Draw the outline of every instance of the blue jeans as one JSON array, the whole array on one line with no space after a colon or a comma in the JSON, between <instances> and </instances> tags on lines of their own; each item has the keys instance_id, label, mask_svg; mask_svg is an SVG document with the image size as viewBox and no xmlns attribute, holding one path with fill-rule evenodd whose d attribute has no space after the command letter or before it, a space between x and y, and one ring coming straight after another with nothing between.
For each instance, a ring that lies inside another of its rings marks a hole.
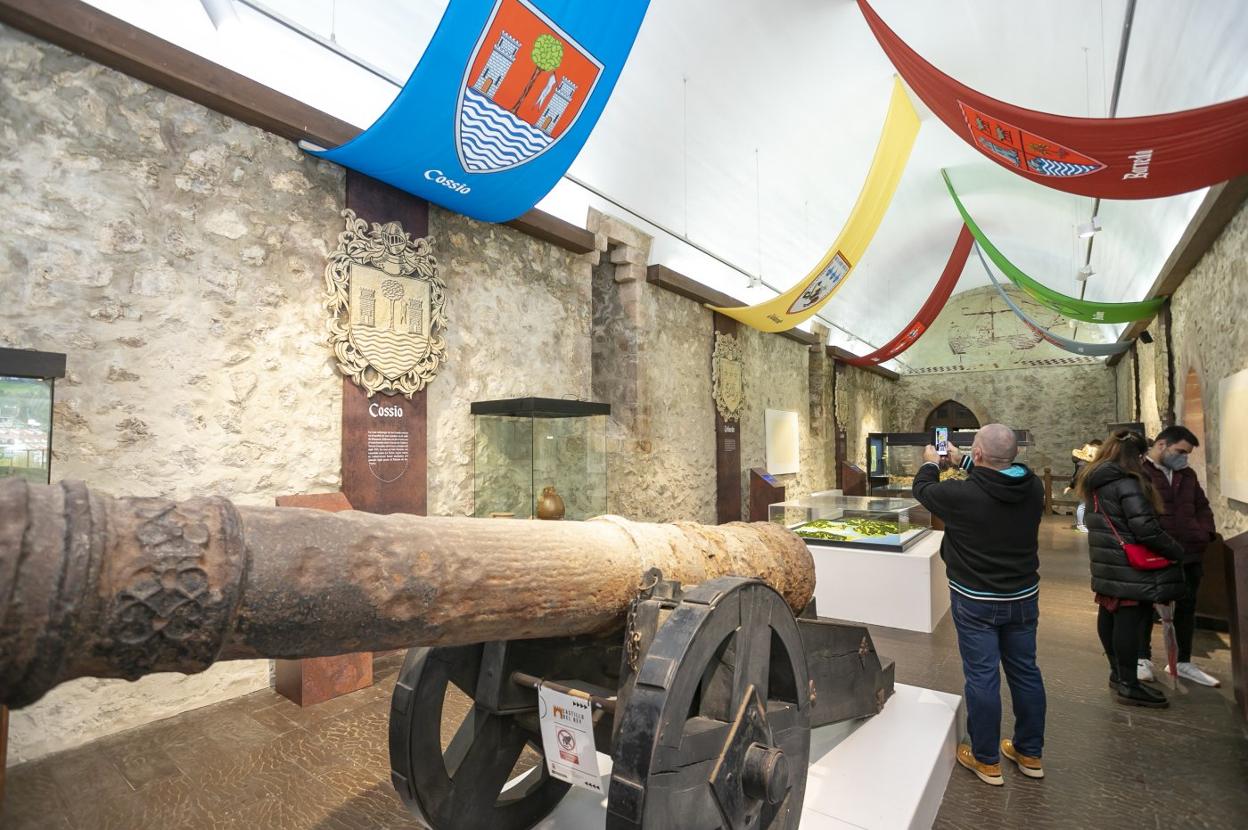
<instances>
[{"instance_id":1,"label":"blue jeans","mask_svg":"<svg viewBox=\"0 0 1248 830\"><path fill-rule=\"evenodd\" d=\"M1036 642L1039 611L1038 596L1020 600L995 602L973 600L951 589L951 609L963 665L968 731L974 756L983 764L999 763L1001 709L999 665L1004 667L1015 714L1014 745L1019 754L1038 757L1042 755L1046 702L1042 677L1036 662Z\"/></svg>"}]
</instances>

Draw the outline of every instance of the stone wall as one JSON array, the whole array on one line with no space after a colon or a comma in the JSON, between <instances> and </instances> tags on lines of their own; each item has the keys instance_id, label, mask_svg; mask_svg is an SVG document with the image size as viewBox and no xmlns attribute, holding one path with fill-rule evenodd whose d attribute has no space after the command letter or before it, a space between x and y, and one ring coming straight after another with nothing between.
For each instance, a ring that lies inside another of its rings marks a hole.
<instances>
[{"instance_id":1,"label":"stone wall","mask_svg":"<svg viewBox=\"0 0 1248 830\"><path fill-rule=\"evenodd\" d=\"M0 25L0 193L0 345L68 353L68 376L56 385L52 477L82 479L107 492L177 497L218 492L245 503L270 504L278 494L336 490L339 485L340 383L324 346L321 277L327 246L338 233L343 192L342 169L307 157L291 144ZM83 680L63 685L37 704L12 714L10 763L28 759L102 735L268 685L267 661L225 663L197 676L159 675L135 682Z\"/></svg>"},{"instance_id":2,"label":"stone wall","mask_svg":"<svg viewBox=\"0 0 1248 830\"><path fill-rule=\"evenodd\" d=\"M742 473L742 510L747 516L749 508L749 470L754 467L766 468L765 409L797 411L799 424L799 469L797 473L776 476L779 483L786 487L786 499L793 499L814 491L829 489L835 487L834 472L827 464L827 454L824 450L825 440L831 440L831 430L823 425L815 426L811 422L810 347L791 339L741 326L738 334L743 344L745 403L740 422L740 438Z\"/></svg>"},{"instance_id":3,"label":"stone wall","mask_svg":"<svg viewBox=\"0 0 1248 830\"><path fill-rule=\"evenodd\" d=\"M1182 413L1185 407L1182 397L1189 370L1194 370L1199 380L1204 413L1205 437L1206 489L1215 514L1219 531L1228 538L1248 530L1248 504L1230 500L1222 494L1220 484L1219 436L1224 429L1248 429L1248 417L1241 413L1236 424L1223 424L1219 398L1219 381L1248 367L1248 328L1244 324L1248 295L1248 209L1244 206L1227 226L1219 238L1188 275L1172 299L1170 344L1173 351L1176 411ZM1164 342L1164 332L1155 325L1150 328L1155 340ZM1123 373L1124 361L1117 367Z\"/></svg>"},{"instance_id":4,"label":"stone wall","mask_svg":"<svg viewBox=\"0 0 1248 830\"><path fill-rule=\"evenodd\" d=\"M837 423L846 431L846 460L866 470L866 445L867 435L873 432L894 431L890 425L898 386L898 382L853 366L837 365L836 402Z\"/></svg>"},{"instance_id":5,"label":"stone wall","mask_svg":"<svg viewBox=\"0 0 1248 830\"><path fill-rule=\"evenodd\" d=\"M591 261L503 226L476 221L431 205L429 231L446 289L445 302L448 315L447 362L428 389L428 511L430 515L474 515L474 423L469 408L472 401L532 396L589 399L591 395ZM566 501L578 498L572 491L562 493Z\"/></svg>"},{"instance_id":6,"label":"stone wall","mask_svg":"<svg viewBox=\"0 0 1248 830\"><path fill-rule=\"evenodd\" d=\"M932 375L906 375L896 384L891 426L892 431L922 431L927 414L938 404L949 399L958 401L973 411L981 423L1000 422L1016 429L1031 429L1035 443L1021 458L1038 472L1048 465L1059 479L1071 469L1070 452L1085 442L1104 433L1106 424L1117 419L1115 373L1100 365L1076 365L1047 368L1004 370Z\"/></svg>"}]
</instances>

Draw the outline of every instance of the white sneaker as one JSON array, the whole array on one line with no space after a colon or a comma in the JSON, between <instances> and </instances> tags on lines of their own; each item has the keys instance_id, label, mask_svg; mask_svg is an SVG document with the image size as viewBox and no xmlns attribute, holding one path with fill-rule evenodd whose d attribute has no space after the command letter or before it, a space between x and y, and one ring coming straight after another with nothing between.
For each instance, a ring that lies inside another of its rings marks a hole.
<instances>
[{"instance_id":1,"label":"white sneaker","mask_svg":"<svg viewBox=\"0 0 1248 830\"><path fill-rule=\"evenodd\" d=\"M1137 662L1137 680L1145 682L1151 682L1155 681L1154 667L1149 659L1140 658Z\"/></svg>"},{"instance_id":2,"label":"white sneaker","mask_svg":"<svg viewBox=\"0 0 1248 830\"><path fill-rule=\"evenodd\" d=\"M1076 527L1077 531L1081 533L1088 534L1090 529L1085 525L1080 525Z\"/></svg>"},{"instance_id":3,"label":"white sneaker","mask_svg":"<svg viewBox=\"0 0 1248 830\"><path fill-rule=\"evenodd\" d=\"M1176 667L1178 675L1183 678L1203 686L1216 687L1220 687L1220 681L1202 670L1191 662L1179 662Z\"/></svg>"}]
</instances>

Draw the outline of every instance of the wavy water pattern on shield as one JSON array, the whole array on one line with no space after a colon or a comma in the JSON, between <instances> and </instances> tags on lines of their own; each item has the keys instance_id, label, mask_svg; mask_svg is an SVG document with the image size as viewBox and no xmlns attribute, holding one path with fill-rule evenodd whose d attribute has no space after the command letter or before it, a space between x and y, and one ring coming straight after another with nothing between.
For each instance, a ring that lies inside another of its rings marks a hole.
<instances>
[{"instance_id":1,"label":"wavy water pattern on shield","mask_svg":"<svg viewBox=\"0 0 1248 830\"><path fill-rule=\"evenodd\" d=\"M505 169L521 163L539 153L552 143L551 137L514 116L474 90L467 88L460 114L460 143L467 169L471 172L485 172Z\"/></svg>"}]
</instances>

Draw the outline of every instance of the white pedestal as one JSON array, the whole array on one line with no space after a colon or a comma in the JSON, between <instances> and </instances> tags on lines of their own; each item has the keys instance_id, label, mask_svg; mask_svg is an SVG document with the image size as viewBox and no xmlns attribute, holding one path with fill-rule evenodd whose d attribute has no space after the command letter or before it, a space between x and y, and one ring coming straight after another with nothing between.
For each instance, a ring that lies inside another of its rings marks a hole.
<instances>
[{"instance_id":1,"label":"white pedestal","mask_svg":"<svg viewBox=\"0 0 1248 830\"><path fill-rule=\"evenodd\" d=\"M931 828L937 813L953 766L956 751L959 696L900 684L879 716L822 727L812 732L811 758L800 830L897 830L901 828ZM595 830L605 826L606 797L575 787L550 816L536 826L541 830ZM604 792L609 788L611 758L599 754Z\"/></svg>"},{"instance_id":2,"label":"white pedestal","mask_svg":"<svg viewBox=\"0 0 1248 830\"><path fill-rule=\"evenodd\" d=\"M866 550L835 546L808 545L814 559L817 579L815 593L818 615L834 619L931 633L949 609L950 602L944 564L938 552L944 533L933 530L905 552Z\"/></svg>"}]
</instances>

